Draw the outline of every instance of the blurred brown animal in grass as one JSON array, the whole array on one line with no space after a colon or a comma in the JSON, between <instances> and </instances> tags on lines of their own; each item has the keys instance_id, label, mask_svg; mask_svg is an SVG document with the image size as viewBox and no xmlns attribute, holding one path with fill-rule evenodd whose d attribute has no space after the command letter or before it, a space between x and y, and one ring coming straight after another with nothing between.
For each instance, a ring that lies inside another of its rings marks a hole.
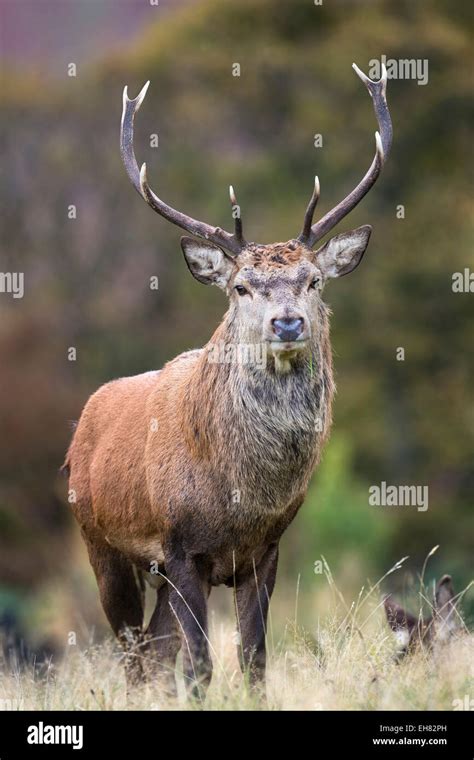
<instances>
[{"instance_id":1,"label":"blurred brown animal in grass","mask_svg":"<svg viewBox=\"0 0 474 760\"><path fill-rule=\"evenodd\" d=\"M398 656L401 657L410 652L420 645L431 648L435 643L448 641L460 628L460 617L455 604L455 596L451 576L445 574L438 582L436 586L433 603L433 613L429 617L415 616L408 612L393 600L391 596L385 597L384 604L387 620L396 637L399 647Z\"/></svg>"}]
</instances>

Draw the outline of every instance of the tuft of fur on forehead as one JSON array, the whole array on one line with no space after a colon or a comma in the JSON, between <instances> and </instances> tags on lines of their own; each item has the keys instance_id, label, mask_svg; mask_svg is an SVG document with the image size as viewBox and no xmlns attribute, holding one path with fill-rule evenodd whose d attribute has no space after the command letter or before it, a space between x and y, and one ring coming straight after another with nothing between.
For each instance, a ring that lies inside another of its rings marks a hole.
<instances>
[{"instance_id":1,"label":"tuft of fur on forehead","mask_svg":"<svg viewBox=\"0 0 474 760\"><path fill-rule=\"evenodd\" d=\"M281 269L297 263L301 261L310 259L313 252L297 241L293 240L284 243L277 243L269 245L263 245L249 244L246 248L240 255L238 259L239 268L250 266L259 270Z\"/></svg>"}]
</instances>

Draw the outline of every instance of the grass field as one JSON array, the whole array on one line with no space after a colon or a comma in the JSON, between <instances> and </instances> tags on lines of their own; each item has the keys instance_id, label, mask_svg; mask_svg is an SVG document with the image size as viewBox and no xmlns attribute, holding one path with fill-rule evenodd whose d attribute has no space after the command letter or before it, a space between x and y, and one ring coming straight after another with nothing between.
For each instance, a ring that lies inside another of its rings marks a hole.
<instances>
[{"instance_id":1,"label":"grass field","mask_svg":"<svg viewBox=\"0 0 474 760\"><path fill-rule=\"evenodd\" d=\"M319 647L290 631L270 654L267 679L267 704L248 694L237 666L231 630L223 626L212 638L214 654L214 674L204 709L231 710L260 709L283 710L450 710L474 695L474 636L462 635L431 653L420 651L396 664L384 631L367 647L355 631L338 632L330 628L321 631ZM127 696L120 654L112 642L107 642L84 651L74 651L56 666L51 665L45 673L35 673L33 668L0 675L0 703L9 709L42 710L143 710L196 709L196 705L186 703L181 678L178 700L164 699L158 683L141 686Z\"/></svg>"},{"instance_id":2,"label":"grass field","mask_svg":"<svg viewBox=\"0 0 474 760\"><path fill-rule=\"evenodd\" d=\"M70 645L62 660L37 668L32 665L21 669L11 664L3 667L0 673L0 705L7 709L44 710L152 710L185 709L245 710L252 709L288 710L458 710L474 698L474 638L460 622L459 632L447 643L439 643L431 650L421 649L397 662L395 640L384 618L378 583L367 591L362 590L354 602L348 605L338 590L327 567L327 578L332 592L333 606L312 630L306 630L289 620L277 637L270 616L267 634L268 656L267 679L267 701L260 700L248 692L237 663L235 633L229 618L210 617L210 643L214 665L213 680L204 706L186 702L183 682L178 663L178 700L165 697L158 681L141 685L126 693L122 652L111 638L85 648Z\"/></svg>"}]
</instances>

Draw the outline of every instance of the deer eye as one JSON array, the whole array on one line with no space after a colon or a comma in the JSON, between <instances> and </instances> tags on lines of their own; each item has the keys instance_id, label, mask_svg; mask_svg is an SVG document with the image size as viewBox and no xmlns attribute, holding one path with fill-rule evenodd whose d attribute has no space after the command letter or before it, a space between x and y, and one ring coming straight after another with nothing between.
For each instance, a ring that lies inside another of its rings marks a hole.
<instances>
[{"instance_id":1,"label":"deer eye","mask_svg":"<svg viewBox=\"0 0 474 760\"><path fill-rule=\"evenodd\" d=\"M309 289L316 289L320 287L321 283L321 278L317 277L315 277L312 281L309 286Z\"/></svg>"},{"instance_id":2,"label":"deer eye","mask_svg":"<svg viewBox=\"0 0 474 760\"><path fill-rule=\"evenodd\" d=\"M239 285L235 286L235 290L236 290L239 296L243 296L247 294L248 294L248 292L245 287L242 286L242 285Z\"/></svg>"}]
</instances>

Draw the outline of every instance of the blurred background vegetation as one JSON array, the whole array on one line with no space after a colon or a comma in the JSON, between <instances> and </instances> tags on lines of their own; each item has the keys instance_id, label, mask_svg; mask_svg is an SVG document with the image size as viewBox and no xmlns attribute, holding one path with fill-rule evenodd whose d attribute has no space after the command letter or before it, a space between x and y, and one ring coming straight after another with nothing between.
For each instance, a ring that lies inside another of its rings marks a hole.
<instances>
[{"instance_id":1,"label":"blurred background vegetation","mask_svg":"<svg viewBox=\"0 0 474 760\"><path fill-rule=\"evenodd\" d=\"M2 143L4 148L0 271L25 272L25 298L0 293L0 619L46 647L61 648L70 629L86 641L92 629L106 630L94 583L58 472L70 437L70 421L77 419L89 394L107 380L158 367L180 351L206 343L227 306L218 289L205 289L190 277L179 248L179 231L152 213L133 191L121 163L118 144L123 85L133 97L149 78L151 85L137 125L136 147L139 164L146 159L151 184L171 205L214 224L231 225L227 188L231 182L236 188L248 238L262 242L285 241L298 233L316 172L322 181L321 214L337 202L357 183L372 159L375 124L370 98L350 67L354 60L367 73L371 58L428 59L429 83L422 87L412 80L389 80L388 95L394 126L394 149L380 182L340 229L371 223L375 229L363 264L352 276L328 285L325 296L333 310L332 331L338 389L333 434L302 510L285 536L272 616L279 622L294 614L297 584L299 588L298 619L313 628L325 609L327 586L313 565L324 554L343 593L355 595L368 577L375 581L401 557L409 554L405 570L389 577L383 589L405 593L433 545L441 546L428 565L428 579L449 571L459 591L469 581L473 551L472 293L452 293L452 274L472 265L469 193L472 189L472 57L469 52L470 3L435 0L325 0L321 7L308 0L160 1L158 8L143 0L2 2ZM368 506L368 487L381 483L429 485L429 509ZM148 287L152 275L159 275L159 292ZM314 134L323 134L323 149L313 147ZM150 134L159 134L159 148L150 148ZM77 64L77 77L67 76L70 62ZM234 62L241 64L241 77L231 76ZM70 204L77 206L77 219L67 218ZM405 361L396 361L396 348L405 348ZM77 361L68 361L68 348L76 347ZM398 204L405 205L405 219L395 216Z\"/></svg>"}]
</instances>

